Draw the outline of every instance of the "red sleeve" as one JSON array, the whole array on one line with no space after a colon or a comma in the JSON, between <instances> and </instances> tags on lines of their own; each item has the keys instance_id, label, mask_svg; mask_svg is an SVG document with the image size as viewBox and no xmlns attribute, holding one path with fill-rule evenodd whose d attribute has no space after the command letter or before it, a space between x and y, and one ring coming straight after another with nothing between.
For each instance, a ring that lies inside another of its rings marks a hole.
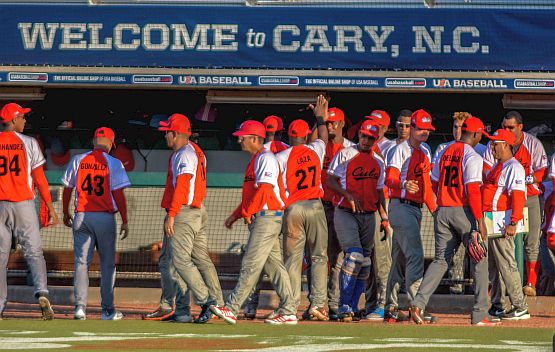
<instances>
[{"instance_id":1,"label":"red sleeve","mask_svg":"<svg viewBox=\"0 0 555 352\"><path fill-rule=\"evenodd\" d=\"M515 223L519 221L523 218L523 210L525 206L526 200L525 192L523 191L512 191L511 196L511 205L512 213L511 218L510 220L515 222Z\"/></svg>"},{"instance_id":2,"label":"red sleeve","mask_svg":"<svg viewBox=\"0 0 555 352\"><path fill-rule=\"evenodd\" d=\"M122 188L111 192L122 219L122 223L125 224L128 222L127 217L127 210L126 199Z\"/></svg>"},{"instance_id":3,"label":"red sleeve","mask_svg":"<svg viewBox=\"0 0 555 352\"><path fill-rule=\"evenodd\" d=\"M485 177L489 172L491 170L492 166L491 166L485 162L483 164L483 177L485 180Z\"/></svg>"},{"instance_id":4,"label":"red sleeve","mask_svg":"<svg viewBox=\"0 0 555 352\"><path fill-rule=\"evenodd\" d=\"M551 198L551 204L554 208L555 206L555 196L554 192L552 192L552 193L548 199ZM552 180L553 187L555 187L555 178L553 179Z\"/></svg>"},{"instance_id":5,"label":"red sleeve","mask_svg":"<svg viewBox=\"0 0 555 352\"><path fill-rule=\"evenodd\" d=\"M400 189L402 188L402 184L400 178L400 171L396 168L392 167L388 167L386 170L386 180L385 182L388 187L394 189Z\"/></svg>"},{"instance_id":6,"label":"red sleeve","mask_svg":"<svg viewBox=\"0 0 555 352\"><path fill-rule=\"evenodd\" d=\"M253 215L263 209L259 209L259 205L265 203L264 199L268 193L273 193L273 185L265 183L260 183L257 188L255 193L252 198L248 200L243 209L242 217L249 217Z\"/></svg>"},{"instance_id":7,"label":"red sleeve","mask_svg":"<svg viewBox=\"0 0 555 352\"><path fill-rule=\"evenodd\" d=\"M536 179L537 183L541 183L546 175L547 168L542 168L544 169L538 170L535 172L534 173L535 181Z\"/></svg>"},{"instance_id":8,"label":"red sleeve","mask_svg":"<svg viewBox=\"0 0 555 352\"><path fill-rule=\"evenodd\" d=\"M68 215L69 213L69 206L71 198L72 188L65 187L63 193L62 199L63 209L63 213L64 215Z\"/></svg>"},{"instance_id":9,"label":"red sleeve","mask_svg":"<svg viewBox=\"0 0 555 352\"><path fill-rule=\"evenodd\" d=\"M175 190L172 199L170 207L168 211L168 216L174 217L178 214L182 206L187 203L187 200L189 196L190 188L190 182L193 176L189 174L182 174L177 177Z\"/></svg>"},{"instance_id":10,"label":"red sleeve","mask_svg":"<svg viewBox=\"0 0 555 352\"><path fill-rule=\"evenodd\" d=\"M237 218L241 218L242 216L242 203L240 203L234 210L231 215Z\"/></svg>"},{"instance_id":11,"label":"red sleeve","mask_svg":"<svg viewBox=\"0 0 555 352\"><path fill-rule=\"evenodd\" d=\"M41 166L40 166L32 170L32 177L37 188L38 188L41 199L43 200L47 203L52 201L48 183L44 173L43 167Z\"/></svg>"},{"instance_id":12,"label":"red sleeve","mask_svg":"<svg viewBox=\"0 0 555 352\"><path fill-rule=\"evenodd\" d=\"M474 216L476 220L482 219L483 215L482 200L482 196L479 182L474 182L466 185L466 191L467 197L471 211Z\"/></svg>"}]
</instances>

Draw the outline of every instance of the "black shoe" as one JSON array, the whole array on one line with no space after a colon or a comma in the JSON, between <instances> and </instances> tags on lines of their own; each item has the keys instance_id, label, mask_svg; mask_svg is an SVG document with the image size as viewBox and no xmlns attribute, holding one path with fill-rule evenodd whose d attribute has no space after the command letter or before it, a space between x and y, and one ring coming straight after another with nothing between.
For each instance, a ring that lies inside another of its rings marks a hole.
<instances>
[{"instance_id":1,"label":"black shoe","mask_svg":"<svg viewBox=\"0 0 555 352\"><path fill-rule=\"evenodd\" d=\"M505 314L505 310L502 308L491 306L489 310L488 309L488 313L490 316L499 318Z\"/></svg>"},{"instance_id":2,"label":"black shoe","mask_svg":"<svg viewBox=\"0 0 555 352\"><path fill-rule=\"evenodd\" d=\"M499 317L503 320L520 320L529 319L530 315L527 308L519 308L513 307L513 308L502 315Z\"/></svg>"},{"instance_id":3,"label":"black shoe","mask_svg":"<svg viewBox=\"0 0 555 352\"><path fill-rule=\"evenodd\" d=\"M142 319L145 320L161 321L168 320L173 315L174 311L170 309L163 309L160 307L153 312L146 314L142 315Z\"/></svg>"},{"instance_id":4,"label":"black shoe","mask_svg":"<svg viewBox=\"0 0 555 352\"><path fill-rule=\"evenodd\" d=\"M431 314L424 311L422 316L424 321L430 324L434 324L437 323L438 319L436 316L431 315Z\"/></svg>"},{"instance_id":5,"label":"black shoe","mask_svg":"<svg viewBox=\"0 0 555 352\"><path fill-rule=\"evenodd\" d=\"M211 306L207 304L201 306L202 308L201 312L198 317L194 320L194 323L201 324L208 322L211 318L212 317L212 313L209 308Z\"/></svg>"},{"instance_id":6,"label":"black shoe","mask_svg":"<svg viewBox=\"0 0 555 352\"><path fill-rule=\"evenodd\" d=\"M337 321L339 318L338 314L337 309L329 308L329 312L328 313L330 322L331 321Z\"/></svg>"},{"instance_id":7,"label":"black shoe","mask_svg":"<svg viewBox=\"0 0 555 352\"><path fill-rule=\"evenodd\" d=\"M393 308L389 309L384 310L384 322L387 323L392 323L405 322L409 321L409 317L397 308Z\"/></svg>"},{"instance_id":8,"label":"black shoe","mask_svg":"<svg viewBox=\"0 0 555 352\"><path fill-rule=\"evenodd\" d=\"M313 316L309 313L308 309L304 311L302 315L302 320L304 320L308 321L313 320L312 317Z\"/></svg>"}]
</instances>

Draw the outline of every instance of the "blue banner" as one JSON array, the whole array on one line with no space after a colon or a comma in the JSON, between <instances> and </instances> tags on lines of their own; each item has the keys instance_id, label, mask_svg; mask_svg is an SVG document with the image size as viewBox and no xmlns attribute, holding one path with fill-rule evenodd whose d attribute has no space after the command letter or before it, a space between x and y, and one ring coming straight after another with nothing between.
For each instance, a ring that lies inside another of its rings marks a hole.
<instances>
[{"instance_id":1,"label":"blue banner","mask_svg":"<svg viewBox=\"0 0 555 352\"><path fill-rule=\"evenodd\" d=\"M555 10L421 9L258 7L112 6L46 5L0 5L0 65L198 68L300 69L393 70L428 71L433 70L510 71L555 71L555 45L553 41Z\"/></svg>"}]
</instances>

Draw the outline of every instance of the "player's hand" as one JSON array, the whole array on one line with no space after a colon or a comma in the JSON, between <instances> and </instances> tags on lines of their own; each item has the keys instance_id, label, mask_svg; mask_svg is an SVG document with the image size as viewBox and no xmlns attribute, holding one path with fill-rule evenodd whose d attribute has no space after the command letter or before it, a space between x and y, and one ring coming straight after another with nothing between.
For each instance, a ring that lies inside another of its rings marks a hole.
<instances>
[{"instance_id":1,"label":"player's hand","mask_svg":"<svg viewBox=\"0 0 555 352\"><path fill-rule=\"evenodd\" d=\"M68 214L64 214L63 221L64 225L68 227L72 228L73 222L73 218Z\"/></svg>"},{"instance_id":2,"label":"player's hand","mask_svg":"<svg viewBox=\"0 0 555 352\"><path fill-rule=\"evenodd\" d=\"M512 225L508 224L510 225L506 225L504 229L504 233L505 237L514 237L516 234L516 225Z\"/></svg>"},{"instance_id":3,"label":"player's hand","mask_svg":"<svg viewBox=\"0 0 555 352\"><path fill-rule=\"evenodd\" d=\"M235 216L232 214L225 220L224 225L227 229L232 229L233 224L239 219L239 218Z\"/></svg>"},{"instance_id":4,"label":"player's hand","mask_svg":"<svg viewBox=\"0 0 555 352\"><path fill-rule=\"evenodd\" d=\"M250 225L252 222L252 217L250 216L248 217L244 217L243 220L244 218L244 223L248 225Z\"/></svg>"},{"instance_id":5,"label":"player's hand","mask_svg":"<svg viewBox=\"0 0 555 352\"><path fill-rule=\"evenodd\" d=\"M322 95L318 95L316 105L311 104L310 103L309 108L313 110L315 116L320 116L325 120L323 121L327 121L328 117L328 102L326 98Z\"/></svg>"},{"instance_id":6,"label":"player's hand","mask_svg":"<svg viewBox=\"0 0 555 352\"><path fill-rule=\"evenodd\" d=\"M478 229L484 242L487 242L487 230L484 219L483 218L478 221Z\"/></svg>"},{"instance_id":7,"label":"player's hand","mask_svg":"<svg viewBox=\"0 0 555 352\"><path fill-rule=\"evenodd\" d=\"M129 228L128 223L124 223L126 224L122 224L120 230L120 240L123 240L127 238L129 233Z\"/></svg>"},{"instance_id":8,"label":"player's hand","mask_svg":"<svg viewBox=\"0 0 555 352\"><path fill-rule=\"evenodd\" d=\"M49 226L54 226L60 223L58 216L53 207L51 209L49 206L48 210L49 214Z\"/></svg>"},{"instance_id":9,"label":"player's hand","mask_svg":"<svg viewBox=\"0 0 555 352\"><path fill-rule=\"evenodd\" d=\"M348 201L350 203L351 207L353 213L358 213L363 212L363 209L358 199L351 194L349 193L347 193L345 197Z\"/></svg>"},{"instance_id":10,"label":"player's hand","mask_svg":"<svg viewBox=\"0 0 555 352\"><path fill-rule=\"evenodd\" d=\"M388 220L382 220L380 224L380 232L382 232L384 233L381 239L379 240L384 241L389 237L392 237L393 233L393 230L391 226L390 225Z\"/></svg>"},{"instance_id":11,"label":"player's hand","mask_svg":"<svg viewBox=\"0 0 555 352\"><path fill-rule=\"evenodd\" d=\"M171 216L166 216L164 224L164 232L167 237L172 237L174 234L174 222L175 218Z\"/></svg>"},{"instance_id":12,"label":"player's hand","mask_svg":"<svg viewBox=\"0 0 555 352\"><path fill-rule=\"evenodd\" d=\"M418 180L409 180L405 182L405 186L404 187L407 192L411 194L414 194L418 192L419 190Z\"/></svg>"}]
</instances>

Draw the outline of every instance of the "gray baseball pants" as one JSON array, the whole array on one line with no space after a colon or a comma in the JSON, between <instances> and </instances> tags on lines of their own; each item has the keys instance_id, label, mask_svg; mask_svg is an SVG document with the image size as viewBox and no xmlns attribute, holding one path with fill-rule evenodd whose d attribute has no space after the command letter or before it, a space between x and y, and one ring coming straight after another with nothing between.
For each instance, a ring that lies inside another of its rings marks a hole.
<instances>
[{"instance_id":1,"label":"gray baseball pants","mask_svg":"<svg viewBox=\"0 0 555 352\"><path fill-rule=\"evenodd\" d=\"M435 256L434 260L427 269L417 294L413 301L413 305L424 310L431 296L439 285L457 249L461 242L466 243L472 231L477 229L477 224L469 207L439 207L435 217ZM488 260L485 258L478 263L471 263L471 270L474 280L474 304L471 319L472 324L476 324L488 316Z\"/></svg>"},{"instance_id":2,"label":"gray baseball pants","mask_svg":"<svg viewBox=\"0 0 555 352\"><path fill-rule=\"evenodd\" d=\"M327 225L328 233L328 240L327 253L329 264L329 272L327 292L328 298L328 305L330 310L338 310L340 292L339 281L339 276L343 262L344 254L340 246L337 238L337 234L335 230L334 219L335 208L331 202L323 202Z\"/></svg>"},{"instance_id":3,"label":"gray baseball pants","mask_svg":"<svg viewBox=\"0 0 555 352\"><path fill-rule=\"evenodd\" d=\"M516 264L514 238L497 238L489 240L489 250L488 254L489 266L489 275L492 285L491 300L492 306L500 308L511 308L505 304L505 295L508 294L511 304L517 308L524 309L528 307L524 300L521 281L519 271Z\"/></svg>"},{"instance_id":4,"label":"gray baseball pants","mask_svg":"<svg viewBox=\"0 0 555 352\"><path fill-rule=\"evenodd\" d=\"M310 291L309 301L312 307L316 306L321 308L325 307L327 292L328 270L327 246L328 242L327 236L328 232L324 209L320 199L298 201L288 206L285 210L283 221L284 265L288 272L291 282L291 287L296 307L301 304L301 274L305 245L307 245L311 260Z\"/></svg>"},{"instance_id":5,"label":"gray baseball pants","mask_svg":"<svg viewBox=\"0 0 555 352\"><path fill-rule=\"evenodd\" d=\"M400 202L399 199L392 199L390 205L389 216L390 224L393 228L392 253L392 264L387 284L386 305L387 309L398 308L398 292L405 281L405 283L409 304L412 303L418 291L424 275L424 255L420 231L420 227L422 219L422 212L420 208L412 205Z\"/></svg>"},{"instance_id":6,"label":"gray baseball pants","mask_svg":"<svg viewBox=\"0 0 555 352\"><path fill-rule=\"evenodd\" d=\"M524 237L524 248L525 260L528 262L534 262L538 261L539 255L539 241L541 233L542 213L542 208L540 202L539 196L529 196L526 201L525 205L528 209L529 231Z\"/></svg>"},{"instance_id":7,"label":"gray baseball pants","mask_svg":"<svg viewBox=\"0 0 555 352\"><path fill-rule=\"evenodd\" d=\"M116 238L116 223L114 214L105 212L79 212L74 215L73 224L74 252L74 286L75 306L87 307L89 280L88 271L96 248L99 255L100 263L100 273L101 277L100 282L101 304L103 310L114 310L114 289L116 274L115 256L116 254L115 244Z\"/></svg>"},{"instance_id":8,"label":"gray baseball pants","mask_svg":"<svg viewBox=\"0 0 555 352\"><path fill-rule=\"evenodd\" d=\"M9 257L13 233L22 247L24 257L30 270L34 286L34 290L35 296L42 293L48 295L46 265L42 248L42 243L39 231L39 226L34 200L29 200L20 202L0 201L0 315L5 308L7 300L7 268Z\"/></svg>"},{"instance_id":9,"label":"gray baseball pants","mask_svg":"<svg viewBox=\"0 0 555 352\"><path fill-rule=\"evenodd\" d=\"M179 283L174 279L178 276L174 273L174 269L170 262L170 248L169 239L167 236L163 236L163 245L160 253L159 262L159 269L161 277L160 284L161 282L161 290L160 307L164 310L174 310L174 303L182 311L186 311L190 304L190 295L186 284L181 279Z\"/></svg>"},{"instance_id":10,"label":"gray baseball pants","mask_svg":"<svg viewBox=\"0 0 555 352\"><path fill-rule=\"evenodd\" d=\"M174 229L174 236L170 237L171 259L170 261L176 275L174 279L178 282L183 281L192 293L197 304L201 305L212 304L216 304L223 301L221 290L216 270L209 256L207 246L207 238L205 229L207 221L206 211L204 207L200 208L192 208L185 205L175 218ZM176 314L181 313L176 310Z\"/></svg>"},{"instance_id":11,"label":"gray baseball pants","mask_svg":"<svg viewBox=\"0 0 555 352\"><path fill-rule=\"evenodd\" d=\"M392 238L388 236L383 242L381 239L384 234L380 229L381 219L377 211L376 214L376 227L374 235L374 249L371 257L374 275L370 275L365 292L365 307L368 311L377 308L384 308L386 300L387 283L392 264Z\"/></svg>"}]
</instances>

